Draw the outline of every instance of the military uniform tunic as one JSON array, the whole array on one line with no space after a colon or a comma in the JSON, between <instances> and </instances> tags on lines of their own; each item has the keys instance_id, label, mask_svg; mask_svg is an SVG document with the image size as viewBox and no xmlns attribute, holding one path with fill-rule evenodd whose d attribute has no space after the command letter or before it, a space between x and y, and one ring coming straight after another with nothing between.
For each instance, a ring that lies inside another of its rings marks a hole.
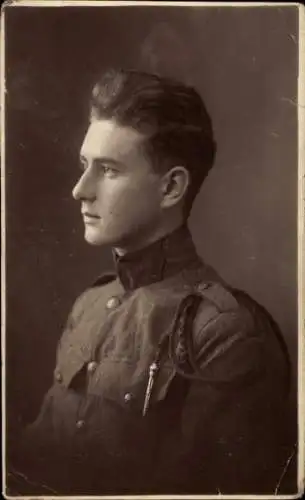
<instances>
[{"instance_id":1,"label":"military uniform tunic","mask_svg":"<svg viewBox=\"0 0 305 500\"><path fill-rule=\"evenodd\" d=\"M59 344L53 385L46 395L38 419L26 430L22 447L23 466L28 476L33 479L39 492L39 485L47 485L62 494L219 493L266 493L274 491L283 464L281 419L287 404L284 388L286 369L282 351L271 331L261 327L252 313L236 299L229 286L198 257L188 229L184 226L145 249L115 260L116 275L101 278L78 298L71 313ZM185 341L181 349L172 343L179 325L179 307L184 299L194 293L201 299L191 325L179 332ZM188 357L187 346L190 339L197 369L196 374L183 368ZM159 358L152 386L148 389L151 368L159 348Z\"/></svg>"}]
</instances>

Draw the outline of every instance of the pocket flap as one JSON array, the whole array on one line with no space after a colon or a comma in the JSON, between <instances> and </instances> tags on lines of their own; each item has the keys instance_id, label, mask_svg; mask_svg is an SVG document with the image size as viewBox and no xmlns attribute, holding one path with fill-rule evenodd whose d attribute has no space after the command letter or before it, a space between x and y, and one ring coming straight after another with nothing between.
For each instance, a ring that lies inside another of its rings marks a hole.
<instances>
[{"instance_id":1,"label":"pocket flap","mask_svg":"<svg viewBox=\"0 0 305 500\"><path fill-rule=\"evenodd\" d=\"M104 360L89 383L88 392L106 399L125 408L137 410L142 412L144 405L145 397L149 379L149 365L146 369L139 371L137 365L126 360L122 361ZM172 364L168 361L159 367L151 390L150 405L151 406L165 399L175 374L175 370Z\"/></svg>"}]
</instances>

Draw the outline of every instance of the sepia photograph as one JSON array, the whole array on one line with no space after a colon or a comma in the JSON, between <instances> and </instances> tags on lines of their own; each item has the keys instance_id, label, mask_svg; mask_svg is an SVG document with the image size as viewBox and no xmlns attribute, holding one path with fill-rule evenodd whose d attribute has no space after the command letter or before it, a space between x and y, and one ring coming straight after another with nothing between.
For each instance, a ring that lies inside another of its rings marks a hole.
<instances>
[{"instance_id":1,"label":"sepia photograph","mask_svg":"<svg viewBox=\"0 0 305 500\"><path fill-rule=\"evenodd\" d=\"M303 9L299 4L59 1L6 2L2 10L1 69L2 265L2 327L3 493L6 498L30 497L167 498L298 498L304 490L304 428L301 389L303 329L301 267L303 180L302 166L304 107L300 70Z\"/></svg>"}]
</instances>

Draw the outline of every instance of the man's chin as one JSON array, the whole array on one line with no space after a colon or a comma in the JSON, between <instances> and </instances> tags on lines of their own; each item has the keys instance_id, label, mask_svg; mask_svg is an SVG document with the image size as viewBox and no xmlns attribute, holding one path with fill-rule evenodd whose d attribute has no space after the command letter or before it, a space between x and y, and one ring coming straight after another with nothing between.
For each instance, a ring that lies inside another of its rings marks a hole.
<instances>
[{"instance_id":1,"label":"man's chin","mask_svg":"<svg viewBox=\"0 0 305 500\"><path fill-rule=\"evenodd\" d=\"M85 231L84 238L87 243L93 246L98 246L111 245L111 241L104 235L87 229Z\"/></svg>"}]
</instances>

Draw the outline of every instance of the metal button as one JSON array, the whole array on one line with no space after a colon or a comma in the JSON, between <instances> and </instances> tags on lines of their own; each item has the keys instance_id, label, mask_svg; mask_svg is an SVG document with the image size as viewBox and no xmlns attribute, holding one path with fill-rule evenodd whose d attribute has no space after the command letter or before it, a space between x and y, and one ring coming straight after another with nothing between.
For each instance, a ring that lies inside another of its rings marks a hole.
<instances>
[{"instance_id":1,"label":"metal button","mask_svg":"<svg viewBox=\"0 0 305 500\"><path fill-rule=\"evenodd\" d=\"M107 309L113 309L119 306L120 304L120 299L118 297L114 296L110 298L109 299L106 304Z\"/></svg>"},{"instance_id":2,"label":"metal button","mask_svg":"<svg viewBox=\"0 0 305 500\"><path fill-rule=\"evenodd\" d=\"M78 420L76 424L76 427L80 429L81 428L85 425L85 421L83 420Z\"/></svg>"},{"instance_id":3,"label":"metal button","mask_svg":"<svg viewBox=\"0 0 305 500\"><path fill-rule=\"evenodd\" d=\"M56 369L54 374L55 376L56 381L58 382L62 382L63 378L61 372L57 369Z\"/></svg>"},{"instance_id":4,"label":"metal button","mask_svg":"<svg viewBox=\"0 0 305 500\"><path fill-rule=\"evenodd\" d=\"M208 289L210 287L210 283L204 282L202 283L200 283L199 286L199 290L202 291Z\"/></svg>"},{"instance_id":5,"label":"metal button","mask_svg":"<svg viewBox=\"0 0 305 500\"><path fill-rule=\"evenodd\" d=\"M87 369L89 373L93 373L96 370L97 366L97 362L93 361L92 361L88 363Z\"/></svg>"},{"instance_id":6,"label":"metal button","mask_svg":"<svg viewBox=\"0 0 305 500\"><path fill-rule=\"evenodd\" d=\"M127 403L131 401L132 397L133 397L131 393L127 393L124 395L124 399L125 403Z\"/></svg>"}]
</instances>

